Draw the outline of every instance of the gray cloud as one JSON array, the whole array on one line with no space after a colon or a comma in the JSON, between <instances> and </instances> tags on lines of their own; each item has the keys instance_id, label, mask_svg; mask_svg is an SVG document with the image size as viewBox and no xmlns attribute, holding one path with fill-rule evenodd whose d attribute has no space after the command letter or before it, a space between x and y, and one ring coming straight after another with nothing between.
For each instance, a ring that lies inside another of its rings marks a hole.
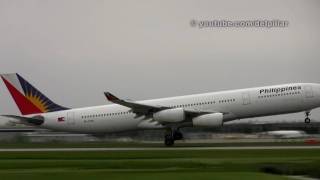
<instances>
[{"instance_id":1,"label":"gray cloud","mask_svg":"<svg viewBox=\"0 0 320 180\"><path fill-rule=\"evenodd\" d=\"M103 1L99 0L93 1L78 0L62 1L39 0L27 1L3 0L0 4L0 72L18 72L55 101L66 106L77 107L106 104L102 91L109 90L123 97L137 100L230 89L294 82L320 82L318 70L319 65L320 29L319 13L320 2L316 0L304 1L300 0L264 1L249 0L235 1L180 1L176 0L158 1ZM190 27L190 19L206 20L221 19L241 20L254 19L281 19L289 21L289 28L219 28L199 29ZM0 92L1 114L19 113L2 82Z\"/></svg>"}]
</instances>

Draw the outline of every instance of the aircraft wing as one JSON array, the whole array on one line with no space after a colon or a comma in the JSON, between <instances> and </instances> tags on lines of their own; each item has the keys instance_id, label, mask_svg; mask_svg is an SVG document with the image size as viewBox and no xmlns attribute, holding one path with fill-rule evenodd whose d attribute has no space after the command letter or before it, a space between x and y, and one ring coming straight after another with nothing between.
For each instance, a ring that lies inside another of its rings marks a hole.
<instances>
[{"instance_id":1,"label":"aircraft wing","mask_svg":"<svg viewBox=\"0 0 320 180\"><path fill-rule=\"evenodd\" d=\"M201 115L205 114L218 113L228 114L228 112L224 112L212 111L205 110L191 109L187 109L189 108L183 110L188 114L194 116L192 117Z\"/></svg>"},{"instance_id":2,"label":"aircraft wing","mask_svg":"<svg viewBox=\"0 0 320 180\"><path fill-rule=\"evenodd\" d=\"M135 102L124 100L119 98L115 96L109 92L106 92L104 93L107 99L112 102L120 105L125 106L132 109L133 112L139 114L147 114L156 112L167 109L171 109L171 107L161 106L151 105ZM187 113L186 114L192 117L198 116L200 115L214 113L219 113L216 111L207 111L188 108L187 108L183 110ZM221 113L226 114L228 113L218 112Z\"/></svg>"},{"instance_id":3,"label":"aircraft wing","mask_svg":"<svg viewBox=\"0 0 320 180\"><path fill-rule=\"evenodd\" d=\"M120 99L109 92L106 92L104 93L107 99L112 102L120 105L125 106L132 109L133 112L140 114L146 114L155 112L160 111L166 109L170 109L169 107L159 106L150 105L134 102L129 101L121 99Z\"/></svg>"}]
</instances>

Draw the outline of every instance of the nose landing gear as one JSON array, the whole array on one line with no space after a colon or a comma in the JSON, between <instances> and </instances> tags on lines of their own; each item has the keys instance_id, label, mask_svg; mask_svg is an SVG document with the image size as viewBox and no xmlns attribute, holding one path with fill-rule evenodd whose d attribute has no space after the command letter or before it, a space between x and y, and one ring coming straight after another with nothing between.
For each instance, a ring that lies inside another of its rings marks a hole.
<instances>
[{"instance_id":1,"label":"nose landing gear","mask_svg":"<svg viewBox=\"0 0 320 180\"><path fill-rule=\"evenodd\" d=\"M305 119L305 123L308 124L311 122L310 117L309 119L310 113L310 111L306 111L308 112L305 112L306 118Z\"/></svg>"}]
</instances>

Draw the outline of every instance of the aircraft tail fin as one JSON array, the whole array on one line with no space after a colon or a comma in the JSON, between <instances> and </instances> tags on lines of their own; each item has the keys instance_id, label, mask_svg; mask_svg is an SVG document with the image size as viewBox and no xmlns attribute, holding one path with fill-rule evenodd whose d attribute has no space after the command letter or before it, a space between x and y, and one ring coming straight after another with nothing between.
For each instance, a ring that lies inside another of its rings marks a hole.
<instances>
[{"instance_id":1,"label":"aircraft tail fin","mask_svg":"<svg viewBox=\"0 0 320 180\"><path fill-rule=\"evenodd\" d=\"M1 77L6 86L15 102L19 109L22 115L34 114L50 112L59 111L69 109L69 108L64 107L57 104L52 101L43 94L37 89L28 82L17 73L11 73L9 74L1 74Z\"/></svg>"}]
</instances>

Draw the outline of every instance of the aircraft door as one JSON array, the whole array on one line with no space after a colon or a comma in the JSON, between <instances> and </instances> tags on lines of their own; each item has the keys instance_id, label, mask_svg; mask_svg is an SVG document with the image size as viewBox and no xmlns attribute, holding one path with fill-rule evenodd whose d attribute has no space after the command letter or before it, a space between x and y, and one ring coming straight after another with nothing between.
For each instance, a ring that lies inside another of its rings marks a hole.
<instances>
[{"instance_id":1,"label":"aircraft door","mask_svg":"<svg viewBox=\"0 0 320 180\"><path fill-rule=\"evenodd\" d=\"M247 105L251 104L250 96L249 92L246 92L242 93L242 95L243 105Z\"/></svg>"},{"instance_id":2,"label":"aircraft door","mask_svg":"<svg viewBox=\"0 0 320 180\"><path fill-rule=\"evenodd\" d=\"M314 96L312 86L305 86L304 91L305 97L308 98L312 98Z\"/></svg>"},{"instance_id":3,"label":"aircraft door","mask_svg":"<svg viewBox=\"0 0 320 180\"><path fill-rule=\"evenodd\" d=\"M75 123L75 117L74 112L68 112L67 115L67 124L74 125Z\"/></svg>"}]
</instances>

